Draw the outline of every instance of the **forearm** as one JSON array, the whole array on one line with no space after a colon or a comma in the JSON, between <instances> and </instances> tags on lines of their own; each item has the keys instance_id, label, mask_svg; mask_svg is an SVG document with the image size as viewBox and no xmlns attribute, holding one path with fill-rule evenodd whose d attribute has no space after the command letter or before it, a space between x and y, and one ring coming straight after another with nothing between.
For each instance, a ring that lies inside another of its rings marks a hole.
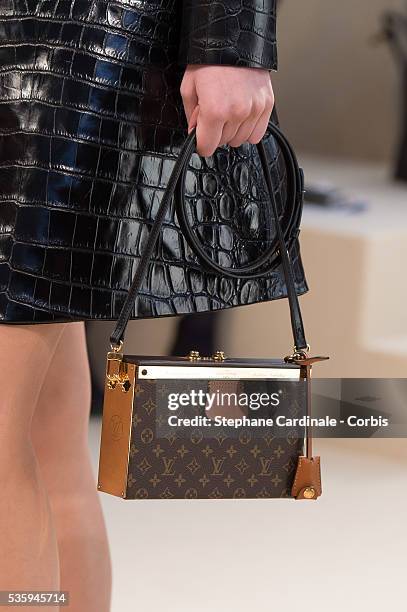
<instances>
[{"instance_id":1,"label":"forearm","mask_svg":"<svg viewBox=\"0 0 407 612\"><path fill-rule=\"evenodd\" d=\"M276 19L276 0L183 0L181 34L179 53L179 61L183 64L214 64L263 68L270 70L277 70Z\"/></svg>"}]
</instances>

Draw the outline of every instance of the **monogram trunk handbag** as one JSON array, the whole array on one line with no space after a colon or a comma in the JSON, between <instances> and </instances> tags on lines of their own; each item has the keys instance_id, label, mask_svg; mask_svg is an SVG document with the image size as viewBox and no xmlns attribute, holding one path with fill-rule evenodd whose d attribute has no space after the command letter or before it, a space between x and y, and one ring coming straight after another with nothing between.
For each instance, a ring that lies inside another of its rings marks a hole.
<instances>
[{"instance_id":1,"label":"monogram trunk handbag","mask_svg":"<svg viewBox=\"0 0 407 612\"><path fill-rule=\"evenodd\" d=\"M127 499L187 499L276 498L317 499L322 493L319 457L312 454L311 402L311 372L313 364L328 357L310 357L289 255L280 221L265 149L262 142L256 145L265 179L276 231L275 240L258 260L238 269L225 267L211 258L191 226L184 199L186 169L196 143L196 135L193 129L188 135L177 159L129 291L110 339L111 349L107 355L98 482L98 490ZM272 258L279 257L284 274L290 311L294 346L293 354L281 359L258 359L228 358L219 350L212 357L200 356L196 350L184 357L158 357L127 355L122 352L124 334L134 302L140 290L170 202L175 193L178 222L189 245L204 266L225 277L255 278L268 275L267 265ZM271 123L270 129L282 152L287 171L287 204L300 215L303 201L303 176L291 146L279 128Z\"/></svg>"}]
</instances>

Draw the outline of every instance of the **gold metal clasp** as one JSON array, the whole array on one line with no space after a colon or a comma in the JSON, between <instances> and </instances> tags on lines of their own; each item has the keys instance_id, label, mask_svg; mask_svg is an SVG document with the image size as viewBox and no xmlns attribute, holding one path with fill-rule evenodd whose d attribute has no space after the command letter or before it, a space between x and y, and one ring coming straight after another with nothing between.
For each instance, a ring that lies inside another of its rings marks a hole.
<instances>
[{"instance_id":1,"label":"gold metal clasp","mask_svg":"<svg viewBox=\"0 0 407 612\"><path fill-rule=\"evenodd\" d=\"M114 344L112 343L110 344L111 348L111 350L110 352L122 355L123 341L124 340L120 340L118 344Z\"/></svg>"},{"instance_id":2,"label":"gold metal clasp","mask_svg":"<svg viewBox=\"0 0 407 612\"><path fill-rule=\"evenodd\" d=\"M123 355L120 351L123 345L122 340L118 346L111 345L112 351L107 352L106 371L107 387L111 390L115 389L118 384L120 385L123 392L126 392L130 389L131 385L127 372L127 363L123 359Z\"/></svg>"},{"instance_id":3,"label":"gold metal clasp","mask_svg":"<svg viewBox=\"0 0 407 612\"><path fill-rule=\"evenodd\" d=\"M187 357L190 361L212 361L221 362L225 361L226 357L224 351L219 351L221 350L216 351L211 357L207 356L201 356L199 352L195 350L191 350Z\"/></svg>"},{"instance_id":4,"label":"gold metal clasp","mask_svg":"<svg viewBox=\"0 0 407 612\"><path fill-rule=\"evenodd\" d=\"M299 349L294 345L293 349L293 353L289 355L284 358L284 361L289 362L291 362L306 359L310 350L310 346L308 343L306 349Z\"/></svg>"}]
</instances>

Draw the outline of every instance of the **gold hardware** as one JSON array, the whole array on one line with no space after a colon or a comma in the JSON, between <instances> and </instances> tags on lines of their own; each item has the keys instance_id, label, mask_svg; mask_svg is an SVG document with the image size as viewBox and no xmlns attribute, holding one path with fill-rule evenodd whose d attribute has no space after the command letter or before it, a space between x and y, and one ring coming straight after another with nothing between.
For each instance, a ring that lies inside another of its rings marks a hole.
<instances>
[{"instance_id":1,"label":"gold hardware","mask_svg":"<svg viewBox=\"0 0 407 612\"><path fill-rule=\"evenodd\" d=\"M294 348L294 352L300 352L302 351L303 352L309 353L311 349L309 344L307 344L306 349L301 349L301 351L299 351L299 350L294 344L293 350Z\"/></svg>"},{"instance_id":2,"label":"gold hardware","mask_svg":"<svg viewBox=\"0 0 407 612\"><path fill-rule=\"evenodd\" d=\"M292 354L285 357L284 360L287 362L291 362L295 360L299 360L306 359L307 357L307 353L309 353L311 349L309 344L307 344L307 346L305 350L303 349L299 349L294 345Z\"/></svg>"},{"instance_id":3,"label":"gold hardware","mask_svg":"<svg viewBox=\"0 0 407 612\"><path fill-rule=\"evenodd\" d=\"M98 490L122 497L126 497L131 434L134 400L137 379L136 374L136 364L126 363L130 387L128 393L121 393L119 385L115 385L115 390L111 391L105 388L103 407L102 432L100 450L98 481Z\"/></svg>"},{"instance_id":4,"label":"gold hardware","mask_svg":"<svg viewBox=\"0 0 407 612\"><path fill-rule=\"evenodd\" d=\"M114 345L112 342L110 346L111 346L112 351L117 353L121 352L121 350L123 346L123 340L120 340L119 344L118 345Z\"/></svg>"},{"instance_id":5,"label":"gold hardware","mask_svg":"<svg viewBox=\"0 0 407 612\"><path fill-rule=\"evenodd\" d=\"M315 489L312 487L308 487L304 490L303 495L305 499L312 499L315 497L316 493Z\"/></svg>"},{"instance_id":6,"label":"gold hardware","mask_svg":"<svg viewBox=\"0 0 407 612\"><path fill-rule=\"evenodd\" d=\"M128 392L131 386L131 385L127 371L128 370L127 363L123 361L123 354L119 352L119 348L123 345L121 341L121 345L112 351L109 351L107 355L106 370L107 388L111 390L115 389L116 385L119 384L123 392Z\"/></svg>"},{"instance_id":7,"label":"gold hardware","mask_svg":"<svg viewBox=\"0 0 407 612\"><path fill-rule=\"evenodd\" d=\"M224 352L219 350L214 353L211 357L207 356L201 356L199 352L195 350L191 350L188 356L187 356L190 361L196 361L200 360L205 361L214 361L221 362L225 361L226 357Z\"/></svg>"}]
</instances>

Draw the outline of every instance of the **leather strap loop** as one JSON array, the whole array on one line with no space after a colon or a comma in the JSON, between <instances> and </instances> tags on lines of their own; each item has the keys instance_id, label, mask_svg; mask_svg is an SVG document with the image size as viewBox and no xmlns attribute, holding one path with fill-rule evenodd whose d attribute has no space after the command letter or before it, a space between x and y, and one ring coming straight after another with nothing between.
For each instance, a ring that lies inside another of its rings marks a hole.
<instances>
[{"instance_id":1,"label":"leather strap loop","mask_svg":"<svg viewBox=\"0 0 407 612\"><path fill-rule=\"evenodd\" d=\"M111 344L118 347L123 340L128 321L141 286L170 203L179 182L184 190L186 169L191 156L195 149L196 141L195 128L188 135L182 147L175 164L151 229L146 245L114 329L110 337ZM267 157L263 142L256 145L264 174L269 195L276 226L276 242L278 246L278 255L281 260L285 279L289 304L294 345L299 350L307 350L307 345L299 303L295 287L294 277L285 239L279 218ZM177 211L182 229L186 229L186 239L194 245L193 249L204 262L217 273L228 276L249 278L270 274L270 266L266 271L256 272L254 268L265 263L276 256L274 245L272 253L270 248L266 253L253 264L237 271L222 267L218 270L215 263L206 254L199 245L196 252L196 242L193 232L187 230L188 225L185 212L184 191L178 199ZM296 206L302 202L302 186L301 173L294 153L286 138L274 124L270 122L269 127L271 133L281 147L287 168L290 197L287 202L287 206ZM301 198L299 203L296 198Z\"/></svg>"},{"instance_id":2,"label":"leather strap loop","mask_svg":"<svg viewBox=\"0 0 407 612\"><path fill-rule=\"evenodd\" d=\"M216 273L226 277L252 279L263 277L269 275L273 268L278 266L280 262L278 251L280 241L277 235L265 252L255 261L241 267L230 268L220 265L210 257L189 223L185 198L185 183L188 166L188 162L183 168L178 185L176 203L176 213L184 236L195 255L206 264L207 268L211 269ZM284 243L289 247L297 233L293 234L293 230L297 231L302 210L302 196L303 184L302 173L299 167L294 153L289 143L280 130L274 131L271 123L269 127L283 155L287 173L287 198L284 213L289 216L284 234ZM263 149L261 154L262 170L267 178L270 174L268 184L272 184L269 165L267 162L263 142L256 146ZM273 188L270 193L267 189L271 207L271 213L274 219L278 219L278 210Z\"/></svg>"}]
</instances>

